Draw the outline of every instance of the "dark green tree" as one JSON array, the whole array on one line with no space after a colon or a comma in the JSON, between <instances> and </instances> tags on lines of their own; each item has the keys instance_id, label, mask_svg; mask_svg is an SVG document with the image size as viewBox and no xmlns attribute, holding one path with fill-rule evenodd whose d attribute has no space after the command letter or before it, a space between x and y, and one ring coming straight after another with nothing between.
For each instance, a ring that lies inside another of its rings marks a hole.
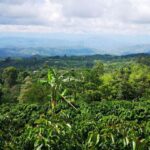
<instances>
[{"instance_id":1,"label":"dark green tree","mask_svg":"<svg viewBox=\"0 0 150 150\"><path fill-rule=\"evenodd\" d=\"M26 77L22 85L21 86L20 94L18 98L19 102L21 103L25 103L40 102L45 102L47 100L47 96L48 92L42 85L36 82L33 82L31 77L27 76L29 77Z\"/></svg>"},{"instance_id":2,"label":"dark green tree","mask_svg":"<svg viewBox=\"0 0 150 150\"><path fill-rule=\"evenodd\" d=\"M10 87L14 86L15 85L17 81L17 77L18 73L16 68L14 67L8 67L4 69L3 73L2 77L3 75L4 84L5 86Z\"/></svg>"}]
</instances>

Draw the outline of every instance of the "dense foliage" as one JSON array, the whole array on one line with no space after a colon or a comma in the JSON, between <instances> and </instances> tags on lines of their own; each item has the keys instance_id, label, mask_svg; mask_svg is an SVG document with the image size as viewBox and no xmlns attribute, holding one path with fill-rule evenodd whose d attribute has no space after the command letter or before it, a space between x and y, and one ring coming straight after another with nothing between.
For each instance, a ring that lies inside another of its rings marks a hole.
<instances>
[{"instance_id":1,"label":"dense foliage","mask_svg":"<svg viewBox=\"0 0 150 150\"><path fill-rule=\"evenodd\" d=\"M28 62L18 59L13 60L9 58L1 61L0 88L0 150L10 149L15 150L56 150L63 149L70 150L75 149L80 150L93 150L97 149L108 150L116 149L121 150L131 149L136 150L150 150L150 77L149 56L138 55L136 56L123 56L125 57L105 56L68 57L36 58L25 58L30 60ZM7 65L12 61L12 65ZM28 65L30 62L30 68Z\"/></svg>"},{"instance_id":2,"label":"dense foliage","mask_svg":"<svg viewBox=\"0 0 150 150\"><path fill-rule=\"evenodd\" d=\"M77 104L78 112L72 109L65 105L58 105L53 112L48 105L29 104L31 105L24 104L20 105L11 105L7 104L1 106L2 108L0 111L0 138L1 140L0 145L1 149L23 149L27 150L34 149L71 149L127 149L131 149L148 150L150 147L150 101L140 102L111 101L109 102L98 102L88 105L84 103Z\"/></svg>"}]
</instances>

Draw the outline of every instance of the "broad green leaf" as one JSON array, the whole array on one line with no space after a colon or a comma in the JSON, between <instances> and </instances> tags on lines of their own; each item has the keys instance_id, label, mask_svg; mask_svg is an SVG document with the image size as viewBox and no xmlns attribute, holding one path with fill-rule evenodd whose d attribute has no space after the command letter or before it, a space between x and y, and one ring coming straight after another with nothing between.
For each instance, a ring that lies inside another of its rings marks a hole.
<instances>
[{"instance_id":1,"label":"broad green leaf","mask_svg":"<svg viewBox=\"0 0 150 150\"><path fill-rule=\"evenodd\" d=\"M115 143L114 136L111 134L112 143L114 144Z\"/></svg>"},{"instance_id":2,"label":"broad green leaf","mask_svg":"<svg viewBox=\"0 0 150 150\"><path fill-rule=\"evenodd\" d=\"M42 84L48 83L47 82L47 81L43 79L41 79L38 81Z\"/></svg>"},{"instance_id":3,"label":"broad green leaf","mask_svg":"<svg viewBox=\"0 0 150 150\"><path fill-rule=\"evenodd\" d=\"M98 144L100 139L100 135L98 133L97 136L96 144Z\"/></svg>"},{"instance_id":4,"label":"broad green leaf","mask_svg":"<svg viewBox=\"0 0 150 150\"><path fill-rule=\"evenodd\" d=\"M136 150L136 142L134 141L132 142L133 150Z\"/></svg>"},{"instance_id":5,"label":"broad green leaf","mask_svg":"<svg viewBox=\"0 0 150 150\"><path fill-rule=\"evenodd\" d=\"M42 143L41 145L40 145L35 149L37 150L41 150L43 145Z\"/></svg>"},{"instance_id":6,"label":"broad green leaf","mask_svg":"<svg viewBox=\"0 0 150 150\"><path fill-rule=\"evenodd\" d=\"M65 96L67 92L67 89L66 89L62 92L61 96Z\"/></svg>"}]
</instances>

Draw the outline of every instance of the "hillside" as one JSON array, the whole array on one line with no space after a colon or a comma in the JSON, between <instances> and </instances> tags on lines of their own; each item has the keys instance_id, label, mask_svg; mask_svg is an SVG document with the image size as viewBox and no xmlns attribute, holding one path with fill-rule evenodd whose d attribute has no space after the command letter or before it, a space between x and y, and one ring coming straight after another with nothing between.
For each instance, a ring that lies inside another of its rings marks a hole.
<instances>
[{"instance_id":1,"label":"hillside","mask_svg":"<svg viewBox=\"0 0 150 150\"><path fill-rule=\"evenodd\" d=\"M134 54L118 56L112 55L92 55L74 56L55 56L49 57L45 56L35 55L31 57L14 57L0 58L0 68L2 68L10 66L14 66L18 68L38 68L43 67L46 65L53 67L65 67L69 68L71 67L75 68L84 67L92 67L96 60L99 60L106 63L113 64L114 62L114 64L119 62L120 64L129 63L133 61L139 60L140 59L144 64L146 60L147 62L145 63L149 64L150 56L149 54L144 54L138 53L140 54ZM141 59L142 57L142 61Z\"/></svg>"}]
</instances>

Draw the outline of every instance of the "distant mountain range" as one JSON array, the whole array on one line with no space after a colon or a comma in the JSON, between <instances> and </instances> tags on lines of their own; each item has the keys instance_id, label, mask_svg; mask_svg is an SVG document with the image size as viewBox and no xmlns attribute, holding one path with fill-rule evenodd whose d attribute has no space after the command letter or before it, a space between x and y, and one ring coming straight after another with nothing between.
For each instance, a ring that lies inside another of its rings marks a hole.
<instances>
[{"instance_id":1,"label":"distant mountain range","mask_svg":"<svg viewBox=\"0 0 150 150\"><path fill-rule=\"evenodd\" d=\"M122 49L122 54L125 55L131 54L144 53L150 53L150 44L144 44L140 45L136 45L128 47Z\"/></svg>"},{"instance_id":2,"label":"distant mountain range","mask_svg":"<svg viewBox=\"0 0 150 150\"><path fill-rule=\"evenodd\" d=\"M137 46L126 47L128 48L123 48L119 50L120 52L119 54L117 53L112 52L108 50L107 51L103 50L94 49L90 48L82 48L78 47L70 48L51 48L39 47L19 48L0 48L0 57L26 57L35 55L48 56L57 56L55 55L63 56L65 55L70 56L89 55L100 54L104 55L103 54L127 55L131 54L144 53L149 53L150 55L150 45L135 45Z\"/></svg>"},{"instance_id":3,"label":"distant mountain range","mask_svg":"<svg viewBox=\"0 0 150 150\"><path fill-rule=\"evenodd\" d=\"M55 55L61 56L68 55L66 56L71 56L75 55L77 56L82 55L80 56L85 55L92 55L96 53L91 49L87 48L46 48L38 47L40 48L35 48L29 47L31 48L0 48L0 57L10 57L8 56L15 57L25 57L37 55L46 56L57 56Z\"/></svg>"},{"instance_id":4,"label":"distant mountain range","mask_svg":"<svg viewBox=\"0 0 150 150\"><path fill-rule=\"evenodd\" d=\"M123 39L119 40L121 39L113 37L107 38L101 37L93 38L85 37L79 38L63 37L58 37L58 34L57 37L38 37L40 36L34 37L22 37L18 36L16 37L12 37L4 36L0 37L0 57L6 57L10 56L15 57L21 57L37 55L48 56L54 56L58 55L61 56L66 55L68 56L75 55L79 56L80 55L107 54L116 55L124 55L142 53L150 53L150 45L147 40L146 43L131 42L127 42L127 40Z\"/></svg>"}]
</instances>

